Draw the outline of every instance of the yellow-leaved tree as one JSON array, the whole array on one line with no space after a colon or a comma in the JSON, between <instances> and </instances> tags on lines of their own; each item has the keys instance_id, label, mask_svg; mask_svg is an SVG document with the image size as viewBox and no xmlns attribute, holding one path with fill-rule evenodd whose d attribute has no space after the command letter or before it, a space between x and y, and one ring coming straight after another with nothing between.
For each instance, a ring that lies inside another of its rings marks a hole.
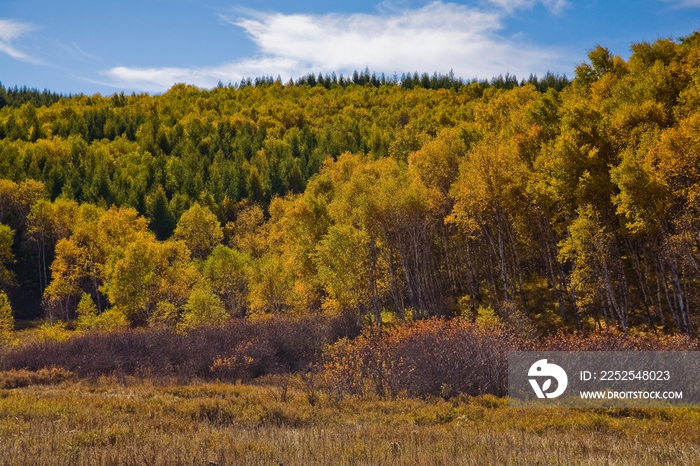
<instances>
[{"instance_id":1,"label":"yellow-leaved tree","mask_svg":"<svg viewBox=\"0 0 700 466\"><path fill-rule=\"evenodd\" d=\"M14 240L14 235L15 231L8 226L0 223L0 290L4 289L15 283L14 273L10 270L9 266L15 263L15 259L11 248Z\"/></svg>"},{"instance_id":2,"label":"yellow-leaved tree","mask_svg":"<svg viewBox=\"0 0 700 466\"><path fill-rule=\"evenodd\" d=\"M209 289L205 287L201 287L192 292L183 308L185 308L177 325L178 330L183 331L201 326L206 326L219 325L223 323L230 317L218 296Z\"/></svg>"},{"instance_id":3,"label":"yellow-leaved tree","mask_svg":"<svg viewBox=\"0 0 700 466\"><path fill-rule=\"evenodd\" d=\"M7 294L0 290L0 344L6 345L14 343L14 318L13 313Z\"/></svg>"},{"instance_id":4,"label":"yellow-leaved tree","mask_svg":"<svg viewBox=\"0 0 700 466\"><path fill-rule=\"evenodd\" d=\"M191 252L193 257L197 259L204 259L210 254L214 247L220 243L223 238L223 230L216 216L207 207L203 207L197 202L185 212L184 212L178 222L173 236L177 239L183 240Z\"/></svg>"}]
</instances>

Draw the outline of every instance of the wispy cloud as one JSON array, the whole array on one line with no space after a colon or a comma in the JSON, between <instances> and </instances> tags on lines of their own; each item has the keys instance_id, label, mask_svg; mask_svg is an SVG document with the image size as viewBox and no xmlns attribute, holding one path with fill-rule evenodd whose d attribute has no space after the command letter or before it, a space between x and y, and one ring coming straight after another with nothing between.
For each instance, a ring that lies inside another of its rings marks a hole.
<instances>
[{"instance_id":1,"label":"wispy cloud","mask_svg":"<svg viewBox=\"0 0 700 466\"><path fill-rule=\"evenodd\" d=\"M140 68L116 67L104 73L118 86L161 92L176 82L185 82L209 88L219 82L238 82L241 78L265 75L280 75L285 79L313 72L333 72L347 73L367 67L376 72L428 71L448 72L451 68L458 77L489 77L507 72L523 76L532 72L543 73L560 59L556 50L532 46L515 39L506 40L498 35L503 19L515 8L526 8L536 4L535 0L490 0L497 8L477 8L450 3L434 2L418 9L393 9L373 14L335 14L317 15L285 14L270 12L246 11L237 18L224 17L228 22L243 29L258 48L257 56L218 66L199 68ZM554 11L564 0L538 0Z\"/></svg>"},{"instance_id":2,"label":"wispy cloud","mask_svg":"<svg viewBox=\"0 0 700 466\"><path fill-rule=\"evenodd\" d=\"M700 0L664 0L667 1L672 1L670 2L675 3L679 6L692 7L700 7Z\"/></svg>"},{"instance_id":3,"label":"wispy cloud","mask_svg":"<svg viewBox=\"0 0 700 466\"><path fill-rule=\"evenodd\" d=\"M13 44L20 37L36 29L36 27L30 24L10 19L0 19L0 52L5 53L18 60L34 63L38 63L38 60L17 49Z\"/></svg>"},{"instance_id":4,"label":"wispy cloud","mask_svg":"<svg viewBox=\"0 0 700 466\"><path fill-rule=\"evenodd\" d=\"M49 41L55 50L55 52L66 58L73 60L88 61L97 62L102 59L98 56L87 52L80 47L76 42L72 42L69 44L55 40Z\"/></svg>"},{"instance_id":5,"label":"wispy cloud","mask_svg":"<svg viewBox=\"0 0 700 466\"><path fill-rule=\"evenodd\" d=\"M569 5L568 1L564 0L487 0L491 3L507 11L512 12L518 9L530 9L539 4L541 4L554 13L558 13Z\"/></svg>"}]
</instances>

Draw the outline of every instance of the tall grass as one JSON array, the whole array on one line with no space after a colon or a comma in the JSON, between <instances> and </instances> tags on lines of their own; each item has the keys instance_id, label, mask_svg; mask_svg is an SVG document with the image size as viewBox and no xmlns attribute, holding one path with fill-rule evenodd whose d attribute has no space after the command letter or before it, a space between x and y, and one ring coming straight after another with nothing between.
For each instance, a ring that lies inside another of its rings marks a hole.
<instances>
[{"instance_id":1,"label":"tall grass","mask_svg":"<svg viewBox=\"0 0 700 466\"><path fill-rule=\"evenodd\" d=\"M184 386L155 386L148 383L123 385L107 378L90 385L65 382L61 385L0 391L0 465L372 465L470 465L501 464L660 465L697 464L700 445L699 410L519 410L505 407L505 401L492 396L419 399L398 397L393 401L348 397L342 400L323 395L312 403L302 379L293 376L284 400L278 384L240 385L208 384Z\"/></svg>"},{"instance_id":2,"label":"tall grass","mask_svg":"<svg viewBox=\"0 0 700 466\"><path fill-rule=\"evenodd\" d=\"M592 465L700 464L700 409L519 410L505 406L506 358L508 349L658 349L696 349L694 340L677 336L559 335L536 343L524 342L503 326L481 326L461 321L423 321L384 330L368 329L358 336L358 329L342 319L311 318L296 320L234 321L223 327L198 329L184 335L163 330L87 334L62 342L38 342L16 348L4 356L0 376L0 465L396 465L569 464ZM248 384L203 383L207 380L244 381Z\"/></svg>"}]
</instances>

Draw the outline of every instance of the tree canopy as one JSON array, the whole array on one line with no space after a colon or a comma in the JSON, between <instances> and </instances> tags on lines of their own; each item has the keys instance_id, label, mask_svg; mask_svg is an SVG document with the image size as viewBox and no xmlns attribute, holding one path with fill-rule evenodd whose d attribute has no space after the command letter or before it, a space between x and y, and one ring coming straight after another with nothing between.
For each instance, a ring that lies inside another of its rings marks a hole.
<instances>
[{"instance_id":1,"label":"tree canopy","mask_svg":"<svg viewBox=\"0 0 700 466\"><path fill-rule=\"evenodd\" d=\"M360 72L347 79L313 74L286 85L267 77L205 91L179 83L162 95L70 96L45 102L30 100L0 107L0 287L10 295L16 313L90 322L108 310L133 325L171 325L181 330L229 318L269 314L350 313L365 321L452 316L478 317L477 309L491 308L503 321L525 322L543 331L607 328L694 333L700 320L700 168L700 35L634 44L628 61L597 45L571 81L550 75L521 81L510 75L488 82L463 82L451 76L406 74L391 79Z\"/></svg>"}]
</instances>

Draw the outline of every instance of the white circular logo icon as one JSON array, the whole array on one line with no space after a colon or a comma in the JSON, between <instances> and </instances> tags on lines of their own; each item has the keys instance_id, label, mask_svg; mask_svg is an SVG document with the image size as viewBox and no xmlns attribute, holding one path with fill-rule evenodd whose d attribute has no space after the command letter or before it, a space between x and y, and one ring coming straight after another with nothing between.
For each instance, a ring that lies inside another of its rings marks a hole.
<instances>
[{"instance_id":1,"label":"white circular logo icon","mask_svg":"<svg viewBox=\"0 0 700 466\"><path fill-rule=\"evenodd\" d=\"M559 366L555 364L547 363L547 359L543 359L535 362L529 369L528 376L532 377L543 378L543 382L541 386L537 379L528 379L538 398L555 398L561 395L566 389L568 382L568 378L566 372ZM557 380L557 388L552 392L548 392L552 384L552 379Z\"/></svg>"}]
</instances>

